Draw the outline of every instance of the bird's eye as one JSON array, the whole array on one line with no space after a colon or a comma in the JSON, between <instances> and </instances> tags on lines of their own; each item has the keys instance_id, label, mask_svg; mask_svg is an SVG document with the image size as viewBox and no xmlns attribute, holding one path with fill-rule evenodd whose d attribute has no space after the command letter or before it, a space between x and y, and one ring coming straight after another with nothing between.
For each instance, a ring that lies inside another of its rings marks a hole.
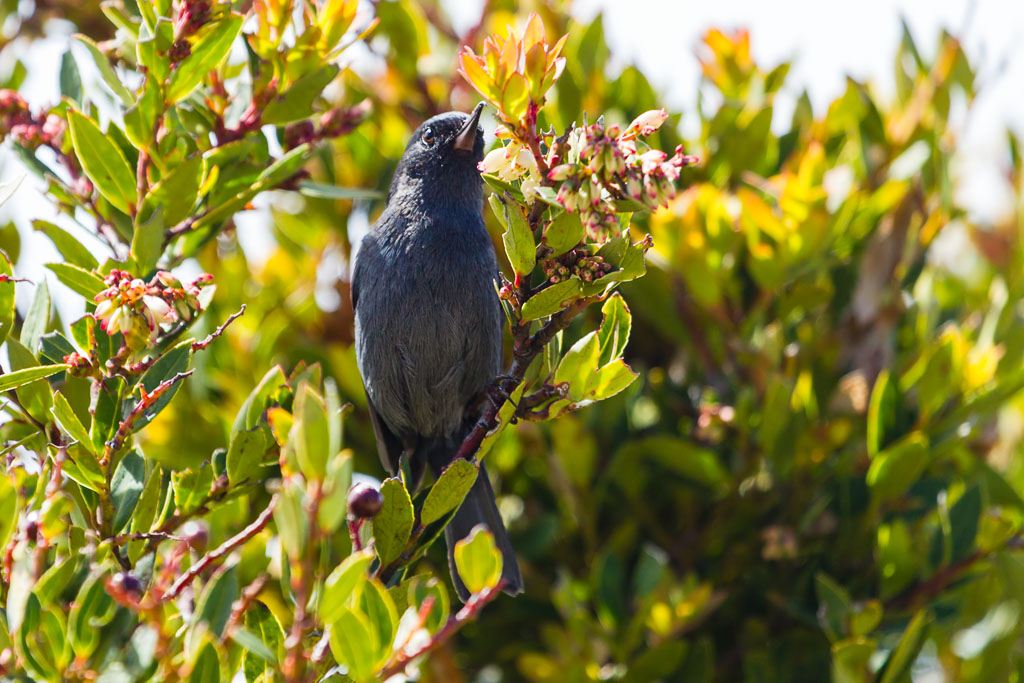
<instances>
[{"instance_id":1,"label":"bird's eye","mask_svg":"<svg viewBox=\"0 0 1024 683\"><path fill-rule=\"evenodd\" d=\"M433 129L430 127L426 127L423 132L421 138L424 143L428 145L433 145L435 141L435 135Z\"/></svg>"}]
</instances>

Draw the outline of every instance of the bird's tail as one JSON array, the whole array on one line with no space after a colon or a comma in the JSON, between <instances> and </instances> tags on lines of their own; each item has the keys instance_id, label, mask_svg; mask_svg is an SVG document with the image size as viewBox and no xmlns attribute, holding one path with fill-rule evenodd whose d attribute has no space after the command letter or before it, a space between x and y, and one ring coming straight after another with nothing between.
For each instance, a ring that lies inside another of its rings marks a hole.
<instances>
[{"instance_id":1,"label":"bird's tail","mask_svg":"<svg viewBox=\"0 0 1024 683\"><path fill-rule=\"evenodd\" d=\"M523 584L513 548L497 507L495 496L483 463L481 462L477 479L458 510L445 530L445 537L450 570L454 586L460 599L465 602L471 595L458 575L454 558L455 544L469 535L472 529L479 524L484 524L492 534L496 545L503 557L502 579L504 592L510 595L515 595L523 592ZM428 460L436 476L448 464L452 451L445 448L447 458L439 458L440 453L434 452Z\"/></svg>"}]
</instances>

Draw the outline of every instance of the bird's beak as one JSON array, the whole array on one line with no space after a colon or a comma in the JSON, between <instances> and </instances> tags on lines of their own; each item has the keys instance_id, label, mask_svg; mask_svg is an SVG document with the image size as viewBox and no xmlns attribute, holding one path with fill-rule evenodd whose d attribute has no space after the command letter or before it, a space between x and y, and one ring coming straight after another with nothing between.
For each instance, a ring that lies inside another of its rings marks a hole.
<instances>
[{"instance_id":1,"label":"bird's beak","mask_svg":"<svg viewBox=\"0 0 1024 683\"><path fill-rule=\"evenodd\" d=\"M468 118L463 126L457 134L453 143L453 149L464 152L472 152L474 148L481 113L484 106L484 102L480 102L475 108Z\"/></svg>"}]
</instances>

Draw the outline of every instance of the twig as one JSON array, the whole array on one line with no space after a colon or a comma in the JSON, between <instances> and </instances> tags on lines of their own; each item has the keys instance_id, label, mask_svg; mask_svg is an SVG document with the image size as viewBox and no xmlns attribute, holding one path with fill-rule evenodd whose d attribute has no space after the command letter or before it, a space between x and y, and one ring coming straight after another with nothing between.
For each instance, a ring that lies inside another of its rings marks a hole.
<instances>
[{"instance_id":1,"label":"twig","mask_svg":"<svg viewBox=\"0 0 1024 683\"><path fill-rule=\"evenodd\" d=\"M492 601L501 591L502 581L497 586L472 595L463 607L436 633L431 637L430 641L410 652L404 652L397 655L379 674L379 680L385 680L403 672L410 662L434 649L447 640L464 625L477 617L482 608Z\"/></svg>"},{"instance_id":2,"label":"twig","mask_svg":"<svg viewBox=\"0 0 1024 683\"><path fill-rule=\"evenodd\" d=\"M242 591L238 600L233 603L230 616L225 626L224 633L230 634L238 625L241 621L251 605L255 601L270 579L270 575L264 572L259 575L247 586Z\"/></svg>"},{"instance_id":3,"label":"twig","mask_svg":"<svg viewBox=\"0 0 1024 683\"><path fill-rule=\"evenodd\" d=\"M566 329L580 312L592 303L603 299L601 295L579 298L551 317L541 329L531 337L516 340L513 355L513 361L507 375L495 382L505 395L511 395L523 380L527 369L533 360L554 337L560 331ZM455 457L469 460L475 454L486 435L493 427L501 406L495 402L488 402L479 420L463 441ZM522 335L520 331L516 330L517 334Z\"/></svg>"},{"instance_id":4,"label":"twig","mask_svg":"<svg viewBox=\"0 0 1024 683\"><path fill-rule=\"evenodd\" d=\"M119 535L108 539L113 545L120 546L136 540L162 541L167 540L188 543L186 538L158 531L153 532L137 532Z\"/></svg>"},{"instance_id":5,"label":"twig","mask_svg":"<svg viewBox=\"0 0 1024 683\"><path fill-rule=\"evenodd\" d=\"M164 602L176 599L180 594L200 573L213 564L222 560L235 549L239 547L249 540L262 530L270 520L277 501L276 493L271 499L268 505L252 523L237 534L226 541L214 550L206 554L173 584L168 592L161 597L161 601Z\"/></svg>"},{"instance_id":6,"label":"twig","mask_svg":"<svg viewBox=\"0 0 1024 683\"><path fill-rule=\"evenodd\" d=\"M1024 533L1018 533L1006 541L1002 546L987 550L978 549L969 555L950 565L937 571L931 578L919 584L913 586L901 593L886 600L884 606L887 611L891 609L903 606L913 606L927 601L939 593L955 580L965 573L978 562L989 558L999 552L1006 550L1024 548Z\"/></svg>"},{"instance_id":7,"label":"twig","mask_svg":"<svg viewBox=\"0 0 1024 683\"><path fill-rule=\"evenodd\" d=\"M240 309L236 312L228 317L221 325L217 327L215 331L202 340L193 343L191 347L193 351L198 351L206 348L216 339L221 336L226 329L234 320L243 315L246 309L246 304L242 304Z\"/></svg>"},{"instance_id":8,"label":"twig","mask_svg":"<svg viewBox=\"0 0 1024 683\"><path fill-rule=\"evenodd\" d=\"M120 422L118 429L113 438L106 443L103 455L99 463L104 465L109 462L111 457L118 452L130 433L132 427L144 413L148 409L168 390L175 384L190 376L195 371L189 370L178 373L173 377L160 383L151 393L147 393L144 387L140 386L142 393L142 399L132 410L127 417Z\"/></svg>"}]
</instances>

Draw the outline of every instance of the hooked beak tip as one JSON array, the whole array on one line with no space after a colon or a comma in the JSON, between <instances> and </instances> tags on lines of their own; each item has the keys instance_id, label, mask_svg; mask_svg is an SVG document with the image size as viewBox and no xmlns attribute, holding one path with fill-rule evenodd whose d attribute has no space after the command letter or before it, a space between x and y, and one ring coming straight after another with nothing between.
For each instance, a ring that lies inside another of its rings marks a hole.
<instances>
[{"instance_id":1,"label":"hooked beak tip","mask_svg":"<svg viewBox=\"0 0 1024 683\"><path fill-rule=\"evenodd\" d=\"M480 116L485 104L481 101L474 109L456 136L453 144L453 148L464 152L471 152L475 144Z\"/></svg>"}]
</instances>

